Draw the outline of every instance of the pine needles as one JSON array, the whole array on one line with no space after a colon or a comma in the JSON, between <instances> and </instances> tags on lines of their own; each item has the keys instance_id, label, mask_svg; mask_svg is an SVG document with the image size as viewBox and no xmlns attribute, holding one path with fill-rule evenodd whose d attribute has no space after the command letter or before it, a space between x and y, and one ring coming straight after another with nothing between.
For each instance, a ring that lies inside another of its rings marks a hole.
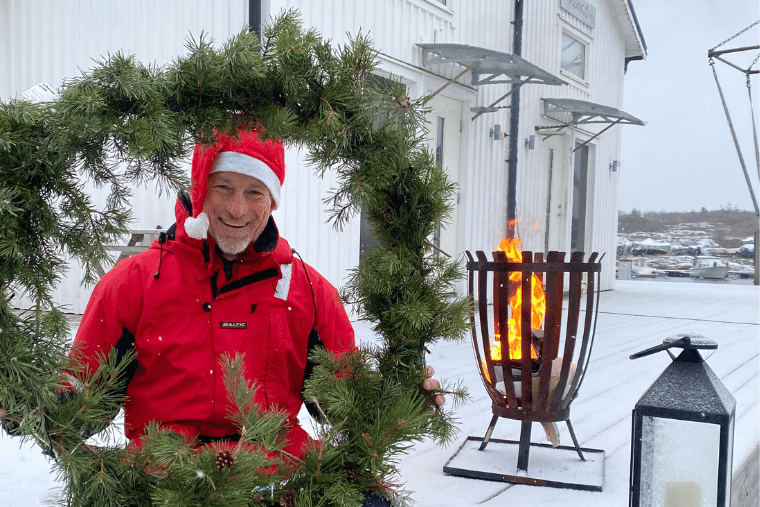
<instances>
[{"instance_id":1,"label":"pine needles","mask_svg":"<svg viewBox=\"0 0 760 507\"><path fill-rule=\"evenodd\" d=\"M463 274L457 261L435 256L427 238L448 217L455 188L424 147L424 100L411 101L400 82L372 78L376 54L368 38L358 35L342 48L333 48L313 30L304 30L295 11L275 19L260 39L245 30L216 50L204 35L187 42L188 53L165 68L145 67L131 56L113 54L91 72L64 84L58 100L49 104L0 103L0 373L3 420L53 454L65 480L68 502L76 507L114 505L219 505L356 506L367 490L403 500L395 475L395 461L412 442L431 437L447 442L455 430L450 413L434 406L433 393L423 392L424 351L440 339L460 340L467 328L468 301L448 296ZM321 440L300 463L282 456L285 416L279 412L263 413L253 402L256 387L242 375L244 358L226 358L227 387L237 411L229 415L242 432L239 444L202 446L151 426L140 449L98 447L86 442L89 433L107 426L120 401L113 388L125 363L109 358L92 378L79 371L84 388L60 403L61 368L66 365L64 326L49 297L64 269L67 255L84 263L87 283L95 280L94 265L108 261L103 246L125 231L130 219L128 204L131 186L153 180L166 192L187 186L179 165L196 140L210 140L216 131L234 134L240 126L264 128L264 135L282 137L286 144L305 148L317 172L335 171L339 186L327 202L334 225L339 229L361 209L367 216L381 247L362 258L343 294L380 333L383 346L335 358L323 352L315 356L318 366L304 393L322 412ZM9 300L16 291L25 291L40 304L35 320L21 320L11 312ZM83 189L87 180L112 190L104 208L95 207ZM461 388L445 386L455 403L467 396Z\"/></svg>"}]
</instances>

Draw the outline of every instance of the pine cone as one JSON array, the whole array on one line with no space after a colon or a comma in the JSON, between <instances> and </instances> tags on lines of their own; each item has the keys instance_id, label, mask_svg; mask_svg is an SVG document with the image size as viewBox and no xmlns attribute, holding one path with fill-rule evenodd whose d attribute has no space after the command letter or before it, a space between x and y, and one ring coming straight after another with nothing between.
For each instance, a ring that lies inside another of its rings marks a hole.
<instances>
[{"instance_id":1,"label":"pine cone","mask_svg":"<svg viewBox=\"0 0 760 507\"><path fill-rule=\"evenodd\" d=\"M220 472L224 470L232 467L234 463L234 459L231 452L225 449L221 451L217 454L215 462L215 466L216 470Z\"/></svg>"},{"instance_id":2,"label":"pine cone","mask_svg":"<svg viewBox=\"0 0 760 507\"><path fill-rule=\"evenodd\" d=\"M284 491L280 496L279 502L281 507L294 507L296 495L296 491L292 489L287 489L289 490Z\"/></svg>"},{"instance_id":3,"label":"pine cone","mask_svg":"<svg viewBox=\"0 0 760 507\"><path fill-rule=\"evenodd\" d=\"M343 471L346 476L346 480L351 484L355 483L359 476L357 472L347 469Z\"/></svg>"}]
</instances>

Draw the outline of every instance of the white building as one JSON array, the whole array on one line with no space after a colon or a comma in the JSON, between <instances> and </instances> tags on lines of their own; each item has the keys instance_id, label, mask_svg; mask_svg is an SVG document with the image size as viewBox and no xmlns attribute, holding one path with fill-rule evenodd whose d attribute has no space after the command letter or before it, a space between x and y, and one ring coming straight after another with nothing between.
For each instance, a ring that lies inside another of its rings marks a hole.
<instances>
[{"instance_id":1,"label":"white building","mask_svg":"<svg viewBox=\"0 0 760 507\"><path fill-rule=\"evenodd\" d=\"M8 0L0 3L0 25L3 35L0 98L7 100L44 81L56 87L115 51L133 54L144 63L166 64L184 52L185 38L205 33L220 44L248 23L254 25L289 8L299 9L305 26L312 26L335 45L347 42L348 34L369 33L379 53L378 75L403 80L412 99L440 90L431 103L431 146L460 188L453 221L440 232L440 249L458 257L466 250L491 252L506 233L508 216L518 217L518 234L526 251L595 251L608 254L603 265L601 289L613 289L621 137L625 123L642 123L619 109L623 101L623 82L628 62L646 57L646 47L630 0L465 1L461 0L327 0L320 2L299 0L159 1L83 0L79 2ZM322 180L315 177L298 152L289 151L282 207L274 213L282 235L313 265L338 287L358 261L363 237L360 217L356 217L340 232L332 229L321 201L335 184L329 174ZM157 197L152 186L134 191L134 229L168 228L173 222L173 196ZM55 299L68 311L82 313L91 290L79 286L81 271L73 264L68 277L58 288ZM524 82L519 91L503 99L516 82ZM515 26L523 32L515 45Z\"/></svg>"}]
</instances>

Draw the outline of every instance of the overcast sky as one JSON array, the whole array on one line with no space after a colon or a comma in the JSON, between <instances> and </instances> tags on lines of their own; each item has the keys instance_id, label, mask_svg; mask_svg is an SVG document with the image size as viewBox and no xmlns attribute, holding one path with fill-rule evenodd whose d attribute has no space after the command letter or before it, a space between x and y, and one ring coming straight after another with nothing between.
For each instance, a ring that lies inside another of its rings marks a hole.
<instances>
[{"instance_id":1,"label":"overcast sky","mask_svg":"<svg viewBox=\"0 0 760 507\"><path fill-rule=\"evenodd\" d=\"M746 210L755 210L732 138L707 55L709 50L760 19L760 2L754 0L632 0L647 46L647 60L630 62L625 80L624 110L646 122L646 126L623 126L619 210L628 212L634 207L642 211L686 211L734 206ZM717 60L715 66L734 124L756 197L760 200L760 192L745 74ZM760 24L720 48L737 48L760 44ZM747 69L760 52L753 50L722 56L743 69ZM760 86L757 74L751 77L755 122L759 122ZM760 60L752 69L760 69Z\"/></svg>"}]
</instances>

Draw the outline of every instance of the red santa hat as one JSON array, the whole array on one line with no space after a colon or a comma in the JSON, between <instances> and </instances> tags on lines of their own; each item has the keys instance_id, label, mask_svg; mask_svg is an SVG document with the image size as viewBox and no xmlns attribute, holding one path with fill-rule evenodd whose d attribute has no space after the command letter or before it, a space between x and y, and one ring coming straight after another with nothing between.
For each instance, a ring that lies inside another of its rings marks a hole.
<instances>
[{"instance_id":1,"label":"red santa hat","mask_svg":"<svg viewBox=\"0 0 760 507\"><path fill-rule=\"evenodd\" d=\"M197 239L206 239L210 220L203 210L203 205L205 200L209 175L213 172L234 172L254 177L266 185L274 200L274 210L280 205L280 191L285 177L284 148L279 140L262 141L254 130L246 131L241 128L238 138L221 134L217 136L215 143L211 145L197 144L193 155L191 173L192 184L191 197L193 216L185 219L185 230L190 237Z\"/></svg>"}]
</instances>

